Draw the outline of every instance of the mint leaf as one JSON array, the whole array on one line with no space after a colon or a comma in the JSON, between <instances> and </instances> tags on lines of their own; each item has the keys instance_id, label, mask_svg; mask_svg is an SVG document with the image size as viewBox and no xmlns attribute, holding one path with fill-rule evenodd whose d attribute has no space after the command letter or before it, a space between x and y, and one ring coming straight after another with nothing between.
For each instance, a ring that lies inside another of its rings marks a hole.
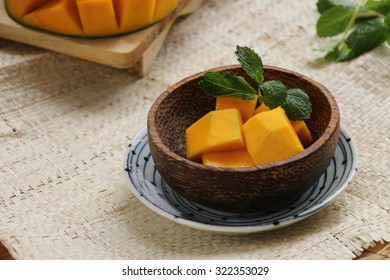
<instances>
[{"instance_id":1,"label":"mint leaf","mask_svg":"<svg viewBox=\"0 0 390 280\"><path fill-rule=\"evenodd\" d=\"M390 12L388 13L387 13L384 20L384 24L385 28L390 30Z\"/></svg>"},{"instance_id":2,"label":"mint leaf","mask_svg":"<svg viewBox=\"0 0 390 280\"><path fill-rule=\"evenodd\" d=\"M327 10L322 14L317 22L316 28L318 37L324 37L333 36L341 33L348 29L350 22L354 15L354 9L348 7L336 6Z\"/></svg>"},{"instance_id":3,"label":"mint leaf","mask_svg":"<svg viewBox=\"0 0 390 280\"><path fill-rule=\"evenodd\" d=\"M322 13L329 9L330 9L336 6L352 7L352 8L356 7L356 3L344 0L318 0L317 3L317 8L320 13Z\"/></svg>"},{"instance_id":4,"label":"mint leaf","mask_svg":"<svg viewBox=\"0 0 390 280\"><path fill-rule=\"evenodd\" d=\"M282 105L285 101L287 96L287 89L280 80L271 80L261 84L260 86L262 93L258 98L260 102L264 102L265 105L271 109L277 108L277 107Z\"/></svg>"},{"instance_id":5,"label":"mint leaf","mask_svg":"<svg viewBox=\"0 0 390 280\"><path fill-rule=\"evenodd\" d=\"M237 46L236 53L238 59L243 69L258 85L258 90L255 90L243 77L238 76L231 72L207 72L203 75L203 79L199 81L199 85L202 91L208 95L215 97L222 96L234 96L241 97L245 99L252 99L256 97L261 102L271 109L281 106L285 109L287 116L291 119L299 119L301 120L309 118L312 110L309 98L301 89L289 89L279 80L271 80L264 82L264 71L261 59L254 51L247 47L243 47Z\"/></svg>"},{"instance_id":6,"label":"mint leaf","mask_svg":"<svg viewBox=\"0 0 390 280\"><path fill-rule=\"evenodd\" d=\"M327 10L336 6L332 1L328 0L318 0L316 6L317 4L317 8L320 13L322 13L326 11Z\"/></svg>"},{"instance_id":7,"label":"mint leaf","mask_svg":"<svg viewBox=\"0 0 390 280\"><path fill-rule=\"evenodd\" d=\"M243 69L256 83L260 84L263 82L264 78L263 73L264 73L262 60L261 59L259 55L251 49L247 47L244 47L238 46L237 45L235 54L236 54L238 62L239 62Z\"/></svg>"},{"instance_id":8,"label":"mint leaf","mask_svg":"<svg viewBox=\"0 0 390 280\"><path fill-rule=\"evenodd\" d=\"M390 45L390 11L386 16L384 20L384 24L385 32L384 30L385 34L387 43L388 44Z\"/></svg>"},{"instance_id":9,"label":"mint leaf","mask_svg":"<svg viewBox=\"0 0 390 280\"><path fill-rule=\"evenodd\" d=\"M287 97L285 102L282 106L286 113L289 119L294 120L304 120L309 119L312 111L312 106L309 98L307 94L302 90L297 88L287 90Z\"/></svg>"},{"instance_id":10,"label":"mint leaf","mask_svg":"<svg viewBox=\"0 0 390 280\"><path fill-rule=\"evenodd\" d=\"M216 97L221 96L236 96L241 97L245 99L251 99L256 98L257 94L256 90L252 88L246 80L242 77L238 76L231 72L208 72L203 75L203 79L199 83L201 90L208 95Z\"/></svg>"},{"instance_id":11,"label":"mint leaf","mask_svg":"<svg viewBox=\"0 0 390 280\"><path fill-rule=\"evenodd\" d=\"M390 0L368 0L365 5L364 7L367 9L380 13L384 15L390 12Z\"/></svg>"},{"instance_id":12,"label":"mint leaf","mask_svg":"<svg viewBox=\"0 0 390 280\"><path fill-rule=\"evenodd\" d=\"M339 43L333 45L332 48L333 49L329 49L325 56L325 59L328 60L333 61L337 61L338 58L340 54L339 48L340 42L337 42Z\"/></svg>"},{"instance_id":13,"label":"mint leaf","mask_svg":"<svg viewBox=\"0 0 390 280\"><path fill-rule=\"evenodd\" d=\"M354 31L350 33L345 42L348 48L345 54L337 59L337 61L345 61L360 56L360 55L373 49L382 44L386 39L385 27L381 21L377 19L373 19L375 20L370 20L359 25L357 27Z\"/></svg>"}]
</instances>

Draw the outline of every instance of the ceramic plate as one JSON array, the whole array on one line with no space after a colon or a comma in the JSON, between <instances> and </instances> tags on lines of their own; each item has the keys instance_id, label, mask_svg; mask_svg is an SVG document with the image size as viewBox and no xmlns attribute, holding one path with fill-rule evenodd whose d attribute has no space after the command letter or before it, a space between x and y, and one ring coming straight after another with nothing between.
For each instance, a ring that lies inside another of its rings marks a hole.
<instances>
[{"instance_id":1,"label":"ceramic plate","mask_svg":"<svg viewBox=\"0 0 390 280\"><path fill-rule=\"evenodd\" d=\"M134 194L148 207L157 213L175 222L198 229L226 233L249 233L270 230L289 225L305 218L317 212L325 207L332 201L347 187L354 175L357 167L358 155L353 139L346 129L341 128L339 142L332 160L329 166L316 183L303 195L296 201L280 211L245 214L223 212L201 206L186 199L172 190L162 178L156 169L150 153L146 126L135 137L127 150L125 155L124 166L125 175Z\"/></svg>"}]
</instances>

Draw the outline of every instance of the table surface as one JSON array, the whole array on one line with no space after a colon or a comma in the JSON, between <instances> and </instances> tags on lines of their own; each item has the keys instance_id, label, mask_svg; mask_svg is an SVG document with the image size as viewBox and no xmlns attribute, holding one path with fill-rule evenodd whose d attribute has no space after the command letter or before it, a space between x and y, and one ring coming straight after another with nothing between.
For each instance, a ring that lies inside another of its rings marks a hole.
<instances>
[{"instance_id":1,"label":"table surface","mask_svg":"<svg viewBox=\"0 0 390 280\"><path fill-rule=\"evenodd\" d=\"M118 69L4 39L0 39L0 231L0 257L19 259L238 259L378 259L389 258L390 222L390 137L390 98L388 90L390 82L390 47L384 44L356 59L345 63L332 63L322 60L322 54L312 49L331 43L330 39L316 37L315 24L319 14L314 1L266 0L262 1L244 0L209 0L193 13L177 20L170 30L156 58L145 76L136 75L126 69ZM174 83L190 75L213 67L238 63L234 54L236 45L246 45L257 51L263 59L263 63L293 70L308 76L327 87L335 97L341 112L341 126L350 132L358 151L358 170L346 189L333 201L319 212L298 222L276 230L242 235L227 235L193 229L162 217L144 205L131 191L124 177L123 162L128 146L140 130L146 126L148 110L158 96Z\"/></svg>"},{"instance_id":2,"label":"table surface","mask_svg":"<svg viewBox=\"0 0 390 280\"><path fill-rule=\"evenodd\" d=\"M359 257L355 258L357 260L390 260L390 243L386 243L388 242L382 244L380 243L375 244L374 246L370 247L364 251L363 252ZM13 256L12 256L6 248L0 243L0 260L14 260Z\"/></svg>"}]
</instances>

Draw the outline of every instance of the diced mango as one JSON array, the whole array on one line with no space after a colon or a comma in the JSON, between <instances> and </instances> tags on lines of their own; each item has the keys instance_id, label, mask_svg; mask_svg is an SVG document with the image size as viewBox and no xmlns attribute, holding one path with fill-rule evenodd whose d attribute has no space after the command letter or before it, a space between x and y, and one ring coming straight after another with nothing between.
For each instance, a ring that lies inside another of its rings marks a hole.
<instances>
[{"instance_id":1,"label":"diced mango","mask_svg":"<svg viewBox=\"0 0 390 280\"><path fill-rule=\"evenodd\" d=\"M117 23L116 18L114 7L112 0L76 0L77 5L79 14L82 24L84 32L90 35L106 35L118 32L119 28Z\"/></svg>"},{"instance_id":2,"label":"diced mango","mask_svg":"<svg viewBox=\"0 0 390 280\"><path fill-rule=\"evenodd\" d=\"M135 31L142 28L153 24L165 17L176 8L179 0L5 0L5 8L10 17L16 21L26 26L33 26L34 28L66 35L74 35L80 37L101 37L117 35Z\"/></svg>"},{"instance_id":3,"label":"diced mango","mask_svg":"<svg viewBox=\"0 0 390 280\"><path fill-rule=\"evenodd\" d=\"M216 110L226 109L231 108L235 108L239 110L241 114L243 122L244 123L251 117L253 116L257 103L257 98L254 98L250 100L244 99L240 97L232 96L221 96L216 98Z\"/></svg>"},{"instance_id":4,"label":"diced mango","mask_svg":"<svg viewBox=\"0 0 390 280\"><path fill-rule=\"evenodd\" d=\"M255 110L253 115L263 112L268 111L271 109L268 107L263 103L261 103Z\"/></svg>"},{"instance_id":5,"label":"diced mango","mask_svg":"<svg viewBox=\"0 0 390 280\"><path fill-rule=\"evenodd\" d=\"M155 0L155 9L153 19L155 21L159 20L163 18L169 14L174 9L177 4L178 0Z\"/></svg>"},{"instance_id":6,"label":"diced mango","mask_svg":"<svg viewBox=\"0 0 390 280\"><path fill-rule=\"evenodd\" d=\"M18 18L21 18L27 14L30 13L40 6L51 0L8 0L4 3L6 3L7 10L12 11L12 15Z\"/></svg>"},{"instance_id":7,"label":"diced mango","mask_svg":"<svg viewBox=\"0 0 390 280\"><path fill-rule=\"evenodd\" d=\"M302 144L304 147L308 147L313 141L310 131L307 126L304 120L290 120L290 122Z\"/></svg>"},{"instance_id":8,"label":"diced mango","mask_svg":"<svg viewBox=\"0 0 390 280\"><path fill-rule=\"evenodd\" d=\"M245 148L245 143L242 131L242 120L240 112L236 109L226 109L222 110L211 111L190 126L186 130L186 156L189 160L201 162L202 154L213 152L239 150Z\"/></svg>"},{"instance_id":9,"label":"diced mango","mask_svg":"<svg viewBox=\"0 0 390 280\"><path fill-rule=\"evenodd\" d=\"M153 21L153 17L155 8L155 0L131 0L133 1L125 0L114 0L114 5L118 23L119 27L121 31L132 30L138 29L145 26L149 25Z\"/></svg>"},{"instance_id":10,"label":"diced mango","mask_svg":"<svg viewBox=\"0 0 390 280\"><path fill-rule=\"evenodd\" d=\"M225 167L232 168L252 166L255 165L251 157L246 149L241 150L231 151L219 152L209 153L203 154L202 159L202 163L205 165L219 167Z\"/></svg>"},{"instance_id":11,"label":"diced mango","mask_svg":"<svg viewBox=\"0 0 390 280\"><path fill-rule=\"evenodd\" d=\"M38 14L34 12L30 12L32 13L27 14L24 16L23 17L24 22L25 22L33 26L44 26L44 25L39 19L37 15Z\"/></svg>"},{"instance_id":12,"label":"diced mango","mask_svg":"<svg viewBox=\"0 0 390 280\"><path fill-rule=\"evenodd\" d=\"M46 29L57 32L78 35L83 33L80 20L78 16L77 8L76 3L72 0L53 0L35 10L31 13L35 13L41 23L43 23Z\"/></svg>"},{"instance_id":13,"label":"diced mango","mask_svg":"<svg viewBox=\"0 0 390 280\"><path fill-rule=\"evenodd\" d=\"M304 148L301 143L291 124L282 108L278 107L279 108L257 114L247 121L243 126L243 131L245 138L247 149L256 165L280 161L297 154L304 150Z\"/></svg>"}]
</instances>

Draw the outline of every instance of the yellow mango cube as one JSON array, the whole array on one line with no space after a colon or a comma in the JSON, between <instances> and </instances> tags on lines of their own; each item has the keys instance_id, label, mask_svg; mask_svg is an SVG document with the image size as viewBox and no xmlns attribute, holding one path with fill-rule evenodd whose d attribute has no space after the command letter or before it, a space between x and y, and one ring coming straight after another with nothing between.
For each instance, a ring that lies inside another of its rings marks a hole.
<instances>
[{"instance_id":1,"label":"yellow mango cube","mask_svg":"<svg viewBox=\"0 0 390 280\"><path fill-rule=\"evenodd\" d=\"M255 110L253 115L263 112L268 111L271 109L263 103L261 103Z\"/></svg>"},{"instance_id":2,"label":"yellow mango cube","mask_svg":"<svg viewBox=\"0 0 390 280\"><path fill-rule=\"evenodd\" d=\"M250 155L246 149L241 150L228 151L209 153L203 154L202 159L202 163L205 165L219 167L223 167L232 168L252 166L255 165Z\"/></svg>"},{"instance_id":3,"label":"yellow mango cube","mask_svg":"<svg viewBox=\"0 0 390 280\"><path fill-rule=\"evenodd\" d=\"M35 13L40 23L44 24L45 28L52 31L63 33L78 35L83 34L80 20L78 16L77 7L73 0L53 0L33 11L32 13Z\"/></svg>"},{"instance_id":4,"label":"yellow mango cube","mask_svg":"<svg viewBox=\"0 0 390 280\"><path fill-rule=\"evenodd\" d=\"M40 6L51 0L9 0L5 2L7 9L8 10L12 11L14 17L20 18L33 11Z\"/></svg>"},{"instance_id":5,"label":"yellow mango cube","mask_svg":"<svg viewBox=\"0 0 390 280\"><path fill-rule=\"evenodd\" d=\"M37 26L37 27L41 26L45 26L44 25L39 19L37 15L38 14L34 12L30 12L32 13L29 13L24 16L23 17L23 21L33 26Z\"/></svg>"},{"instance_id":6,"label":"yellow mango cube","mask_svg":"<svg viewBox=\"0 0 390 280\"><path fill-rule=\"evenodd\" d=\"M118 23L120 31L134 30L148 25L152 23L155 7L155 0L131 0L133 1L125 0L114 0L114 5L116 13Z\"/></svg>"},{"instance_id":7,"label":"yellow mango cube","mask_svg":"<svg viewBox=\"0 0 390 280\"><path fill-rule=\"evenodd\" d=\"M243 126L243 131L246 143L247 149L256 165L280 161L304 151L304 148L300 141L284 111L280 106L278 108L257 114L247 121Z\"/></svg>"},{"instance_id":8,"label":"yellow mango cube","mask_svg":"<svg viewBox=\"0 0 390 280\"><path fill-rule=\"evenodd\" d=\"M244 123L250 118L253 116L257 103L257 98L254 98L250 100L244 99L240 97L232 96L221 96L216 98L216 110L228 109L229 108L235 108L239 110L241 114L243 122Z\"/></svg>"},{"instance_id":9,"label":"yellow mango cube","mask_svg":"<svg viewBox=\"0 0 390 280\"><path fill-rule=\"evenodd\" d=\"M313 141L310 131L307 126L304 120L290 120L290 122L302 144L304 147L308 147Z\"/></svg>"},{"instance_id":10,"label":"yellow mango cube","mask_svg":"<svg viewBox=\"0 0 390 280\"><path fill-rule=\"evenodd\" d=\"M159 20L165 17L166 16L176 7L177 3L178 0L155 0L155 7L153 19L154 21Z\"/></svg>"},{"instance_id":11,"label":"yellow mango cube","mask_svg":"<svg viewBox=\"0 0 390 280\"><path fill-rule=\"evenodd\" d=\"M239 150L245 148L245 143L242 131L242 120L240 112L236 109L225 109L223 110L211 111L205 115L186 129L186 155L187 159L198 162L201 162L202 154L213 152Z\"/></svg>"},{"instance_id":12,"label":"yellow mango cube","mask_svg":"<svg viewBox=\"0 0 390 280\"><path fill-rule=\"evenodd\" d=\"M95 35L100 36L115 33L119 30L116 18L114 7L112 0L76 0L77 5L79 14L82 24L84 32L90 35Z\"/></svg>"}]
</instances>

